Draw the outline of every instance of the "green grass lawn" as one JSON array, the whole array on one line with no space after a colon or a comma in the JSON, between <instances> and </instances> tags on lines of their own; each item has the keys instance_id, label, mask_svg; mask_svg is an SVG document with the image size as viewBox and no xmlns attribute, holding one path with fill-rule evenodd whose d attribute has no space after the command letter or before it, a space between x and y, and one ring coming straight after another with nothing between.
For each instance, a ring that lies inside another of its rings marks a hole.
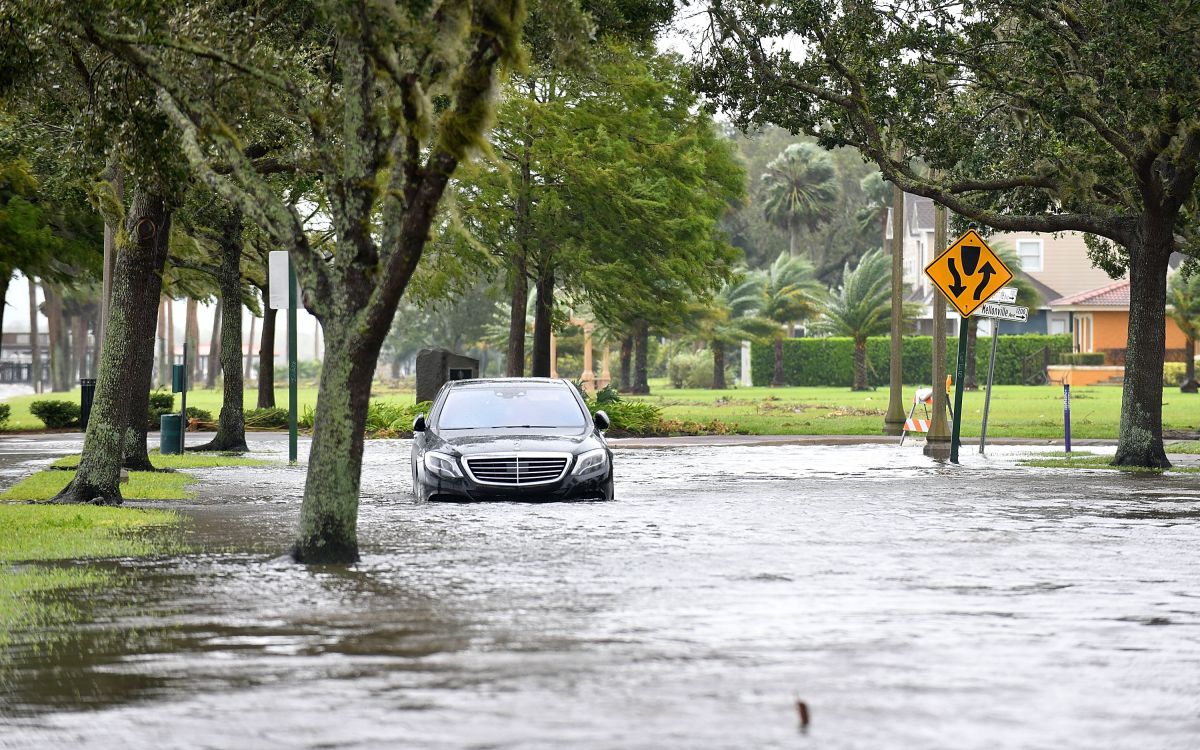
<instances>
[{"instance_id":1,"label":"green grass lawn","mask_svg":"<svg viewBox=\"0 0 1200 750\"><path fill-rule=\"evenodd\" d=\"M176 526L182 521L178 515L168 511L90 506L0 503L0 646L10 643L14 630L37 631L41 644L49 640L54 626L78 618L77 597L63 597L60 593L109 585L114 579L113 573L89 568L15 564L21 562L47 562L70 559L145 556L167 552L177 548L177 542L166 535L147 533Z\"/></svg>"},{"instance_id":2,"label":"green grass lawn","mask_svg":"<svg viewBox=\"0 0 1200 750\"><path fill-rule=\"evenodd\" d=\"M1019 465L1031 467L1061 469L1098 469L1139 473L1161 474L1165 472L1158 469L1135 467L1118 467L1111 465L1112 456L1098 455L1085 451L1074 451L1069 454L1064 453L1040 454L1036 457L1019 460ZM1200 473L1200 467L1173 467L1164 473Z\"/></svg>"},{"instance_id":3,"label":"green grass lawn","mask_svg":"<svg viewBox=\"0 0 1200 750\"><path fill-rule=\"evenodd\" d=\"M50 393L13 397L3 401L11 405L11 416L5 427L10 430L44 430L44 424L29 412L29 406L33 401L41 399L66 400L78 403L81 391L77 388L70 392ZM223 397L222 388L190 390L187 396L188 407L195 407L209 411L215 420L219 414ZM412 404L415 398L415 390L393 389L377 385L372 394L372 398L406 404ZM297 392L298 407L301 414L306 407L315 408L317 400L317 386L312 383L300 385ZM257 405L257 389L252 386L246 389L243 401L245 409L254 409ZM286 387L275 389L276 406L287 409L288 404L288 392ZM175 393L175 410L180 407L180 395Z\"/></svg>"},{"instance_id":4,"label":"green grass lawn","mask_svg":"<svg viewBox=\"0 0 1200 750\"><path fill-rule=\"evenodd\" d=\"M889 398L887 388L864 392L828 387L740 388L718 391L699 389L672 389L664 379L651 382L652 395L641 398L662 408L664 418L708 423L714 419L735 424L752 434L879 434ZM1054 438L1062 436L1062 390L1055 386L997 386L993 389L988 435L995 437ZM1077 438L1116 439L1119 422L1121 388L1112 386L1080 387L1072 390L1072 435ZM1177 388L1164 389L1164 429L1193 430L1200 427L1200 396L1180 393ZM964 393L963 436L979 436L984 396L983 390ZM9 399L14 411L8 427L16 429L39 429L42 423L27 412L33 395ZM188 397L188 404L219 413L222 394L220 389L192 391ZM377 389L372 395L376 400L410 405L414 391ZM309 383L298 390L298 401L301 411L316 404L316 386ZM287 389L276 389L276 405L287 407ZM253 408L258 397L252 388L245 397L246 408ZM906 414L916 387L904 386ZM39 398L79 398L74 394L46 394Z\"/></svg>"},{"instance_id":5,"label":"green grass lawn","mask_svg":"<svg viewBox=\"0 0 1200 750\"><path fill-rule=\"evenodd\" d=\"M195 477L185 473L129 472L129 482L121 486L122 497L131 500L175 500L193 497L187 486L196 481ZM0 501L45 501L53 497L75 477L75 471L51 469L38 472L20 481L0 495Z\"/></svg>"},{"instance_id":6,"label":"green grass lawn","mask_svg":"<svg viewBox=\"0 0 1200 750\"><path fill-rule=\"evenodd\" d=\"M188 453L181 455L162 455L156 450L150 450L149 455L151 464L158 469L190 469L229 466L261 466L272 465L272 461L245 457L239 454L209 453ZM78 466L81 456L77 454L60 457L50 465L55 469L72 469Z\"/></svg>"},{"instance_id":7,"label":"green grass lawn","mask_svg":"<svg viewBox=\"0 0 1200 750\"><path fill-rule=\"evenodd\" d=\"M673 389L664 381L653 381L652 395L640 398L661 407L665 418L707 422L714 419L739 425L753 434L879 434L888 402L887 388L858 393L845 388L813 387L752 387L718 391L698 389ZM988 433L992 437L1061 437L1063 432L1062 389L1054 386L995 386L992 393ZM1072 389L1072 435L1076 438L1116 439L1120 419L1121 388L1108 386ZM1200 396L1164 389L1164 427L1170 429L1195 429L1200 426ZM970 437L978 436L981 426L984 392L964 392L962 435ZM915 386L904 386L905 412L910 408Z\"/></svg>"}]
</instances>

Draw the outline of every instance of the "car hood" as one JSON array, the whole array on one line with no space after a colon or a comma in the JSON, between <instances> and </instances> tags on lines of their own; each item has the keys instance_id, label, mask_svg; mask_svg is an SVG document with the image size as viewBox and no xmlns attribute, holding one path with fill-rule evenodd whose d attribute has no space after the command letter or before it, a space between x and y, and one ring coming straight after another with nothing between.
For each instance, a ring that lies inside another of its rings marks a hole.
<instances>
[{"instance_id":1,"label":"car hood","mask_svg":"<svg viewBox=\"0 0 1200 750\"><path fill-rule=\"evenodd\" d=\"M456 430L437 433L438 441L429 448L451 448L463 455L483 453L544 452L578 453L582 449L598 447L603 444L589 433L562 434L558 435L542 432L535 434L521 430L508 430L501 432L493 430Z\"/></svg>"}]
</instances>

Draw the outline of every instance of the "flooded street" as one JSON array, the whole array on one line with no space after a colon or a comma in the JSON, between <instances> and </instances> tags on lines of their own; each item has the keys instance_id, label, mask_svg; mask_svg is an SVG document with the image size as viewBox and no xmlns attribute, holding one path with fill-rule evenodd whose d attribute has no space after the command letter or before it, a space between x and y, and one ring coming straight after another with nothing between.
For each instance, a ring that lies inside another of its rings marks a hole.
<instances>
[{"instance_id":1,"label":"flooded street","mask_svg":"<svg viewBox=\"0 0 1200 750\"><path fill-rule=\"evenodd\" d=\"M1200 735L1200 475L1150 476L1017 468L1018 448L1000 448L987 460L964 448L965 466L937 466L916 448L890 445L685 447L617 451L617 501L569 504L417 504L410 494L407 441L368 441L359 529L363 562L350 568L302 568L279 557L290 541L303 484L303 467L210 469L199 499L184 505L193 552L175 558L102 563L120 573L120 583L79 602L87 621L63 632L25 634L0 661L0 748L256 748L1195 748ZM798 728L796 698L811 707L812 726ZM285 458L284 442L267 445Z\"/></svg>"}]
</instances>

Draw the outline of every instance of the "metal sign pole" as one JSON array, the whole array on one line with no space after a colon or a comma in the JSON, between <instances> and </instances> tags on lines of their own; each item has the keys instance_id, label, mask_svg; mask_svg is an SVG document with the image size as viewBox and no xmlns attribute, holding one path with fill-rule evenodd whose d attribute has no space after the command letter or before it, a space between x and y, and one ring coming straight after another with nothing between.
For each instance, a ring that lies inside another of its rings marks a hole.
<instances>
[{"instance_id":1,"label":"metal sign pole","mask_svg":"<svg viewBox=\"0 0 1200 750\"><path fill-rule=\"evenodd\" d=\"M288 259L288 322L289 394L289 461L293 463L297 462L297 380L298 376L297 367L297 320L296 279L295 270L289 254Z\"/></svg>"},{"instance_id":2,"label":"metal sign pole","mask_svg":"<svg viewBox=\"0 0 1200 750\"><path fill-rule=\"evenodd\" d=\"M991 347L984 406L979 449L980 454L984 454L988 422L990 402L990 397L992 389L997 348L998 332L998 321L992 321L992 336Z\"/></svg>"},{"instance_id":3,"label":"metal sign pole","mask_svg":"<svg viewBox=\"0 0 1200 750\"><path fill-rule=\"evenodd\" d=\"M1064 400L1064 425L1065 451L1068 455L1071 451L1071 434L1070 411L1070 385L1064 382L1063 386Z\"/></svg>"},{"instance_id":4,"label":"metal sign pole","mask_svg":"<svg viewBox=\"0 0 1200 750\"><path fill-rule=\"evenodd\" d=\"M184 454L185 446L185 438L187 426L186 409L186 405L187 389L189 377L188 362L188 345L186 341L183 344L183 372L181 394L179 452L181 456Z\"/></svg>"},{"instance_id":5,"label":"metal sign pole","mask_svg":"<svg viewBox=\"0 0 1200 750\"><path fill-rule=\"evenodd\" d=\"M967 331L968 317L960 317L960 322L958 334L958 352L956 374L954 384L955 388L951 443L949 460L953 463L959 463L960 434L962 413L963 385L967 350Z\"/></svg>"}]
</instances>

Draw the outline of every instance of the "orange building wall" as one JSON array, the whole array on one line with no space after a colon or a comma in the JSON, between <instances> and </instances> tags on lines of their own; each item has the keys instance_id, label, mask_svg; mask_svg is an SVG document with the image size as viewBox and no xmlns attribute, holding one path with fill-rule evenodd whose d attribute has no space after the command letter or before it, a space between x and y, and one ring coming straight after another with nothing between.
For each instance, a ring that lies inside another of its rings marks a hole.
<instances>
[{"instance_id":1,"label":"orange building wall","mask_svg":"<svg viewBox=\"0 0 1200 750\"><path fill-rule=\"evenodd\" d=\"M1128 325L1128 311L1098 311L1092 313L1094 321L1093 342L1093 352L1127 347ZM1175 322L1168 317L1166 323L1166 349L1183 349L1186 343L1186 338Z\"/></svg>"}]
</instances>

